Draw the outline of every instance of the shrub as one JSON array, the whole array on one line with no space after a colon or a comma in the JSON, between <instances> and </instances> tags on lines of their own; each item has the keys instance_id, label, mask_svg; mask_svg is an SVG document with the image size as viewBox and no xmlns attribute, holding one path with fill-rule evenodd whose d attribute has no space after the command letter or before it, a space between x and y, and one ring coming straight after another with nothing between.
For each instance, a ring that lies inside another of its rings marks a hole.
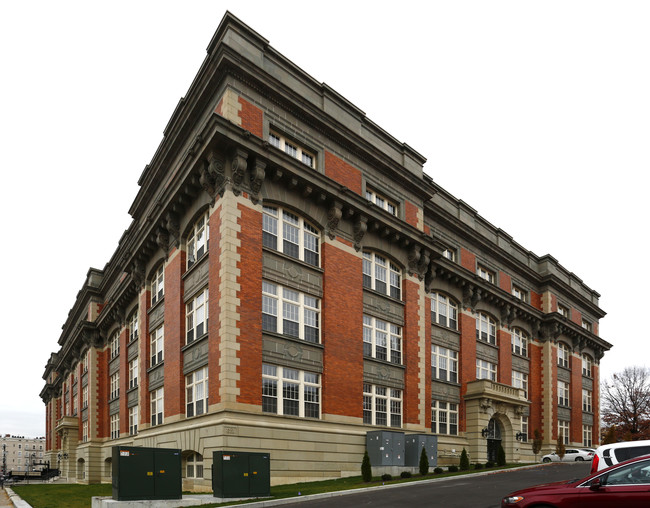
<instances>
[{"instance_id":1,"label":"shrub","mask_svg":"<svg viewBox=\"0 0 650 508\"><path fill-rule=\"evenodd\" d=\"M429 463L425 448L423 446L420 456L419 466L419 470L420 474L424 476L424 475L428 474L429 470Z\"/></svg>"},{"instance_id":2,"label":"shrub","mask_svg":"<svg viewBox=\"0 0 650 508\"><path fill-rule=\"evenodd\" d=\"M452 465L448 467L448 471L452 473L458 472L458 466L454 465Z\"/></svg>"},{"instance_id":3,"label":"shrub","mask_svg":"<svg viewBox=\"0 0 650 508\"><path fill-rule=\"evenodd\" d=\"M473 465L475 470L483 469L484 465L481 463L477 463Z\"/></svg>"},{"instance_id":4,"label":"shrub","mask_svg":"<svg viewBox=\"0 0 650 508\"><path fill-rule=\"evenodd\" d=\"M495 463L490 461L487 461L485 465L486 468L491 468L495 466Z\"/></svg>"},{"instance_id":5,"label":"shrub","mask_svg":"<svg viewBox=\"0 0 650 508\"><path fill-rule=\"evenodd\" d=\"M362 461L361 470L362 477L364 482L370 482L372 479L372 472L371 465L369 457L367 450L366 450Z\"/></svg>"},{"instance_id":6,"label":"shrub","mask_svg":"<svg viewBox=\"0 0 650 508\"><path fill-rule=\"evenodd\" d=\"M386 473L381 476L382 481L391 481L393 479L391 474Z\"/></svg>"},{"instance_id":7,"label":"shrub","mask_svg":"<svg viewBox=\"0 0 650 508\"><path fill-rule=\"evenodd\" d=\"M443 473L443 469L441 467L437 467L435 468L434 469L434 474L441 474Z\"/></svg>"},{"instance_id":8,"label":"shrub","mask_svg":"<svg viewBox=\"0 0 650 508\"><path fill-rule=\"evenodd\" d=\"M470 469L470 465L468 456L466 451L463 447L462 452L460 458L459 469L462 471L466 471Z\"/></svg>"},{"instance_id":9,"label":"shrub","mask_svg":"<svg viewBox=\"0 0 650 508\"><path fill-rule=\"evenodd\" d=\"M409 471L404 471L400 473L401 478L411 478L412 476L411 472Z\"/></svg>"},{"instance_id":10,"label":"shrub","mask_svg":"<svg viewBox=\"0 0 650 508\"><path fill-rule=\"evenodd\" d=\"M497 465L500 466L505 466L506 464L506 458L505 451L501 445L499 445L499 448L497 454Z\"/></svg>"}]
</instances>

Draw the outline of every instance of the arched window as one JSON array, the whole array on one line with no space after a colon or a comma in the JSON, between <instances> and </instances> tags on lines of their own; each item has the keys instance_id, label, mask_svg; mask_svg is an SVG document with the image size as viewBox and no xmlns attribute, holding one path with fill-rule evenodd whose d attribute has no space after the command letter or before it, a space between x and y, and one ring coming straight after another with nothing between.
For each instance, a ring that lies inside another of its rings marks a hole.
<instances>
[{"instance_id":1,"label":"arched window","mask_svg":"<svg viewBox=\"0 0 650 508\"><path fill-rule=\"evenodd\" d=\"M138 335L139 315L137 307L136 309L131 315L128 320L129 334L129 342L131 342L138 339Z\"/></svg>"},{"instance_id":2,"label":"arched window","mask_svg":"<svg viewBox=\"0 0 650 508\"><path fill-rule=\"evenodd\" d=\"M592 377L593 369L593 360L591 356L587 354L583 354L582 357L582 372L583 376L590 377Z\"/></svg>"},{"instance_id":3,"label":"arched window","mask_svg":"<svg viewBox=\"0 0 650 508\"><path fill-rule=\"evenodd\" d=\"M401 299L401 269L394 263L383 256L372 252L363 252L363 286L396 299Z\"/></svg>"},{"instance_id":4,"label":"arched window","mask_svg":"<svg viewBox=\"0 0 650 508\"><path fill-rule=\"evenodd\" d=\"M446 296L439 293L431 293L431 315L432 323L436 323L443 326L456 330L458 329L457 314L458 316L458 307L456 303Z\"/></svg>"},{"instance_id":5,"label":"arched window","mask_svg":"<svg viewBox=\"0 0 650 508\"><path fill-rule=\"evenodd\" d=\"M490 344L496 345L496 323L492 317L484 313L479 313L476 322L476 336L478 340L481 340Z\"/></svg>"},{"instance_id":6,"label":"arched window","mask_svg":"<svg viewBox=\"0 0 650 508\"><path fill-rule=\"evenodd\" d=\"M112 359L118 356L119 354L119 333L120 332L116 331L111 335L110 344L109 342L110 350L110 358Z\"/></svg>"},{"instance_id":7,"label":"arched window","mask_svg":"<svg viewBox=\"0 0 650 508\"><path fill-rule=\"evenodd\" d=\"M511 340L512 344L512 352L518 355L527 357L528 350L528 346L529 338L526 332L518 328L514 328Z\"/></svg>"},{"instance_id":8,"label":"arched window","mask_svg":"<svg viewBox=\"0 0 650 508\"><path fill-rule=\"evenodd\" d=\"M164 293L164 266L165 265L161 264L153 275L151 283L151 304L153 305L163 299Z\"/></svg>"},{"instance_id":9,"label":"arched window","mask_svg":"<svg viewBox=\"0 0 650 508\"><path fill-rule=\"evenodd\" d=\"M280 252L314 266L319 266L320 232L316 228L299 216L293 213L276 206L263 206L263 246Z\"/></svg>"},{"instance_id":10,"label":"arched window","mask_svg":"<svg viewBox=\"0 0 650 508\"><path fill-rule=\"evenodd\" d=\"M564 343L560 342L558 345L558 366L569 368L569 355L570 355L568 346Z\"/></svg>"},{"instance_id":11,"label":"arched window","mask_svg":"<svg viewBox=\"0 0 650 508\"><path fill-rule=\"evenodd\" d=\"M208 250L209 241L208 212L207 210L195 223L189 233L187 239L187 267L188 269L202 257Z\"/></svg>"}]
</instances>

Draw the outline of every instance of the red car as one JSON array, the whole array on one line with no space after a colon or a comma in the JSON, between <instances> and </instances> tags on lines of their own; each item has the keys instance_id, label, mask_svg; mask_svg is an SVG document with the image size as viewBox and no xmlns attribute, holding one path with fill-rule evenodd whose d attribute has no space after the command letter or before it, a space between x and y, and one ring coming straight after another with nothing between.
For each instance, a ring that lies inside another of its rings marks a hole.
<instances>
[{"instance_id":1,"label":"red car","mask_svg":"<svg viewBox=\"0 0 650 508\"><path fill-rule=\"evenodd\" d=\"M650 455L637 457L602 470L583 479L558 482L536 486L514 492L503 499L501 503L502 508L530 508L534 507L545 508L585 507L594 508L624 508L650 507Z\"/></svg>"}]
</instances>

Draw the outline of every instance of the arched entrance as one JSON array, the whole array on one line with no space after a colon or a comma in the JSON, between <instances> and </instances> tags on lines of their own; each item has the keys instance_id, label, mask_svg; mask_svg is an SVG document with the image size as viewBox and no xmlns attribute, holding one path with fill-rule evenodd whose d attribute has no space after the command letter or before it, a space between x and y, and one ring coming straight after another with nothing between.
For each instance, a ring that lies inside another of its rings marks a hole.
<instances>
[{"instance_id":1,"label":"arched entrance","mask_svg":"<svg viewBox=\"0 0 650 508\"><path fill-rule=\"evenodd\" d=\"M501 425L496 418L492 417L489 422L487 428L487 457L489 462L497 463L497 459L498 451L502 441L502 429Z\"/></svg>"}]
</instances>

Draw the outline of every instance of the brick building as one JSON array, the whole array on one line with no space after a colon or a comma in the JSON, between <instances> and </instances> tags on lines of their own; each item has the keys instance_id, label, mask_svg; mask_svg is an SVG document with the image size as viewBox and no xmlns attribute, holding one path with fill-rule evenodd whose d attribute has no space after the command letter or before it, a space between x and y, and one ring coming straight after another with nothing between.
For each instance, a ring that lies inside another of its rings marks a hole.
<instances>
[{"instance_id":1,"label":"brick building","mask_svg":"<svg viewBox=\"0 0 650 508\"><path fill-rule=\"evenodd\" d=\"M139 179L140 189L130 209L133 220L104 269L90 269L45 370L46 447L51 461L61 452L63 474L84 482L110 481L111 445L171 446L183 450L184 489L209 489L212 450L270 451L273 483L358 474L368 430L382 429L438 436L438 464L455 463L464 446L474 462L492 459L500 443L510 462L533 460L529 436L539 429L548 451L561 433L567 444L591 446L598 442L599 362L610 345L598 336L599 295L550 256L536 256L436 184L423 170L424 157L368 120L362 111L271 48L266 40L227 12L209 45L207 57L167 126L163 140Z\"/></svg>"}]
</instances>

